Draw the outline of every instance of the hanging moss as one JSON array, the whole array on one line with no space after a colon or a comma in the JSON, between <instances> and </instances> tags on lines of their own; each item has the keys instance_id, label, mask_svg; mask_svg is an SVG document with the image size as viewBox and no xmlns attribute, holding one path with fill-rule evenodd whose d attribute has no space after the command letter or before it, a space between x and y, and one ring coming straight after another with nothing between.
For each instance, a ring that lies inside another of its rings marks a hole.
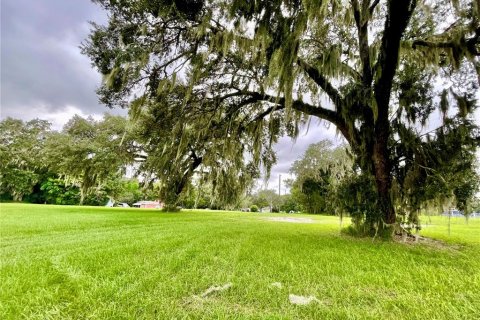
<instances>
[{"instance_id":1,"label":"hanging moss","mask_svg":"<svg viewBox=\"0 0 480 320\"><path fill-rule=\"evenodd\" d=\"M420 200L410 195L414 181L424 181L425 172L419 166L428 162L427 146L416 139L412 127L423 126L434 109L439 108L448 124L448 103L458 106L459 116L468 119L468 115L475 107L466 89L453 84L451 90L442 92L438 106L434 104L434 93L428 83L441 76L471 75L464 64L475 62L476 35L478 4L467 1L465 6L456 5L454 12L448 12L440 5L448 2L419 3L411 1L372 2L376 9L338 0L322 0L202 2L200 7L192 4L192 12L186 12L184 3L143 1L121 4L105 0L98 2L112 13L107 27L96 26L83 50L105 76L105 83L99 91L101 100L110 106L131 107L132 118L139 119L152 159L146 166L163 180L164 190L181 188L183 177L192 178L193 164L201 158L201 166L210 173L221 201L230 201L249 181L244 157L246 153L255 168L270 168L273 161L272 146L283 133L295 137L311 115L333 123L349 142L363 172L374 173L373 150L377 143L388 140L382 160L398 170L387 174L386 180L395 181L400 191L393 197L414 212ZM447 15L457 22L447 29L440 18ZM409 159L403 168L395 153Z\"/></svg>"}]
</instances>

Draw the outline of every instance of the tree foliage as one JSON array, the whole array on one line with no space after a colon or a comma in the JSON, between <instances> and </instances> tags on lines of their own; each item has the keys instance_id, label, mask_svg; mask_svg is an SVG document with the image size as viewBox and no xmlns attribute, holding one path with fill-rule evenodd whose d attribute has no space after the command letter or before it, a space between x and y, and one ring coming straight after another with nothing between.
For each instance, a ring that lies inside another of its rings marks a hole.
<instances>
[{"instance_id":1,"label":"tree foliage","mask_svg":"<svg viewBox=\"0 0 480 320\"><path fill-rule=\"evenodd\" d=\"M26 122L16 119L8 118L0 122L0 194L9 194L13 196L13 200L21 201L25 195L30 193L41 178L42 174L46 173L47 168L44 149L45 147L45 141L50 130L50 123L44 120L37 119Z\"/></svg>"},{"instance_id":2,"label":"tree foliage","mask_svg":"<svg viewBox=\"0 0 480 320\"><path fill-rule=\"evenodd\" d=\"M83 51L105 77L104 85L99 90L100 99L107 105L129 107L133 110L153 108L167 111L173 118L168 132L175 136L167 146L163 161L158 164L157 171L184 172L181 161L165 164L168 159L191 159L189 145L201 141L214 148L203 148L202 159L209 159L207 166L213 180L222 183L235 180L244 164L241 160L246 153L256 169L263 164L268 169L273 159L271 145L281 135L297 136L300 125L312 116L333 124L348 143L362 172L373 180L377 196L376 203L380 215L374 219L384 227L396 223L395 203L399 194L407 195L404 185L395 175L410 162L420 171L425 170L421 156L438 135L421 136L419 128L426 123L436 109L442 112L445 121L463 134L458 144L475 135L470 114L477 106L474 95L480 78L479 49L480 29L478 1L417 0L287 1L200 1L138 0L134 1L96 0L110 15L106 26L93 24L90 36L83 46ZM404 155L412 158L396 157L399 149L417 150ZM181 92L183 103L169 104ZM431 84L439 79L445 80L438 87ZM395 193L393 187L399 188L401 193ZM223 192L229 193L231 189L223 188ZM240 143L232 145L235 138ZM470 140L478 144L478 138Z\"/></svg>"},{"instance_id":3,"label":"tree foliage","mask_svg":"<svg viewBox=\"0 0 480 320\"><path fill-rule=\"evenodd\" d=\"M473 132L478 137L478 130L474 125L467 123L459 125L455 122L461 120L446 120L443 126L435 132L433 137L429 135L426 139L409 145L405 144L403 148L396 151L396 156L404 161L403 165L395 167L396 184L394 188L397 193L397 204L406 221L416 222L418 213L421 208L434 206L442 208L446 204L451 204L466 212L470 211L470 204L479 188L479 177L476 168L476 152L478 142L470 136Z\"/></svg>"},{"instance_id":4,"label":"tree foliage","mask_svg":"<svg viewBox=\"0 0 480 320\"><path fill-rule=\"evenodd\" d=\"M177 84L174 91L169 94L158 94L139 109L131 108L131 117L135 122L134 136L139 145L138 156L142 163L139 168L146 176L148 181L153 182L159 180L161 184L160 198L173 207L177 206L181 193L185 192L196 171L199 185L211 185L214 202L219 205L236 202L239 195L245 191L259 175L258 161L268 165L273 162L273 154L271 150L263 152L260 160L245 162L244 155L252 151L254 146L249 134L245 130L244 125L234 122L221 113L213 110L208 119L209 123L205 123L205 115L198 111L208 108L208 104L193 100L185 105L186 86ZM180 121L190 117L194 118L198 121Z\"/></svg>"},{"instance_id":5,"label":"tree foliage","mask_svg":"<svg viewBox=\"0 0 480 320\"><path fill-rule=\"evenodd\" d=\"M304 155L293 163L290 171L296 178L289 182L292 194L294 198L304 209L304 211L311 213L326 213L335 214L335 208L333 204L336 187L345 176L352 173L353 163L345 147L338 147L334 148L332 143L327 140L323 140L317 143L311 144L306 150Z\"/></svg>"},{"instance_id":6,"label":"tree foliage","mask_svg":"<svg viewBox=\"0 0 480 320\"><path fill-rule=\"evenodd\" d=\"M65 185L65 180L58 178L48 178L47 180L42 182L40 190L44 192L45 196L45 202L50 204L65 205L75 205L79 203L80 199L80 193L78 187L71 185Z\"/></svg>"},{"instance_id":7,"label":"tree foliage","mask_svg":"<svg viewBox=\"0 0 480 320\"><path fill-rule=\"evenodd\" d=\"M281 204L281 198L275 190L271 189L262 189L264 190L259 190L254 194L252 196L252 203L258 207L260 209L264 208L265 207L269 207L273 211L278 211Z\"/></svg>"},{"instance_id":8,"label":"tree foliage","mask_svg":"<svg viewBox=\"0 0 480 320\"><path fill-rule=\"evenodd\" d=\"M126 165L131 162L133 142L128 135L126 118L105 114L103 120L97 121L91 118L86 119L76 115L65 125L62 132L51 133L46 145L49 156L49 165L52 170L65 179L67 185L77 185L80 190L80 205L94 187L98 188L112 177L123 173Z\"/></svg>"}]
</instances>

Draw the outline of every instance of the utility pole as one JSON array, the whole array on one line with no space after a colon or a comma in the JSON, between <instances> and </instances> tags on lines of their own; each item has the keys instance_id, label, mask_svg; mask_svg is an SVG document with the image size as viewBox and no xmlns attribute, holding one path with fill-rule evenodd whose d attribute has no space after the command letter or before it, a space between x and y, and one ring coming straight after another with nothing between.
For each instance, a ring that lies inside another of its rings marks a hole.
<instances>
[{"instance_id":1,"label":"utility pole","mask_svg":"<svg viewBox=\"0 0 480 320\"><path fill-rule=\"evenodd\" d=\"M278 193L280 197L281 195L281 173L279 176L279 180Z\"/></svg>"}]
</instances>

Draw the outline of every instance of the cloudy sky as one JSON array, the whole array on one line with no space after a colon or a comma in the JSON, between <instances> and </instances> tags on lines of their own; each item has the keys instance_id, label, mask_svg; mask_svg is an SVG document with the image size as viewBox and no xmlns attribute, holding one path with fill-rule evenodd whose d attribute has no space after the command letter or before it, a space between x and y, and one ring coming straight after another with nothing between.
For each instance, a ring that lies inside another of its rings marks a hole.
<instances>
[{"instance_id":1,"label":"cloudy sky","mask_svg":"<svg viewBox=\"0 0 480 320\"><path fill-rule=\"evenodd\" d=\"M87 0L73 0L67 1L45 0L34 1L24 0L1 0L1 118L9 116L17 118L28 119L37 117L50 120L56 128L61 127L64 122L76 113L83 115L92 114L102 114L106 109L98 104L94 89L102 79L91 67L88 59L82 56L78 47L89 31L88 20L103 21L106 16L93 4Z\"/></svg>"},{"instance_id":2,"label":"cloudy sky","mask_svg":"<svg viewBox=\"0 0 480 320\"><path fill-rule=\"evenodd\" d=\"M89 33L89 21L106 22L106 14L88 0L69 0L65 1L55 0L1 0L1 118L12 117L26 120L37 118L49 120L55 129L60 129L66 121L76 114L84 116L89 115L99 118L106 111L125 115L125 110L110 110L99 104L95 92L101 81L101 76L91 67L88 59L80 53L79 46ZM324 139L331 139L340 144L342 138L336 137L334 127L328 128L313 120L308 130L304 129L295 143L288 138L282 138L276 147L279 161L272 171L271 178L267 184L269 188L278 189L278 176L282 174L282 180L289 177L288 170L292 162L302 155L308 145Z\"/></svg>"}]
</instances>

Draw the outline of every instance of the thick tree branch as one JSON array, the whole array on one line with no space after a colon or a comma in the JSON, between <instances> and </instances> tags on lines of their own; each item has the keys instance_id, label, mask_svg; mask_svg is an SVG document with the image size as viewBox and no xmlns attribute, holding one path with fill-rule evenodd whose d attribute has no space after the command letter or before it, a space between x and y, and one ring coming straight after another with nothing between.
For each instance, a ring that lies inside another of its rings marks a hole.
<instances>
[{"instance_id":1,"label":"thick tree branch","mask_svg":"<svg viewBox=\"0 0 480 320\"><path fill-rule=\"evenodd\" d=\"M354 128L349 128L344 120L337 111L335 111L312 105L299 100L295 100L291 103L293 109L329 122L335 125L351 145L355 146L358 142L358 131ZM269 102L275 104L275 105L269 108L257 116L254 121L263 119L269 114L277 110L285 109L285 98L281 97L276 97L271 95L254 92L246 92L245 94L249 95L258 102L263 101Z\"/></svg>"},{"instance_id":2,"label":"thick tree branch","mask_svg":"<svg viewBox=\"0 0 480 320\"><path fill-rule=\"evenodd\" d=\"M380 1L381 0L376 0L370 5L369 10L369 14L371 18L371 14L372 15L375 8L378 4Z\"/></svg>"},{"instance_id":3,"label":"thick tree branch","mask_svg":"<svg viewBox=\"0 0 480 320\"><path fill-rule=\"evenodd\" d=\"M454 41L435 41L423 39L417 39L412 42L412 48L415 49L418 47L439 48L442 49L455 49L459 45ZM468 50L470 54L476 56L480 56L480 53L477 47L480 42L480 28L475 29L475 35L467 39L463 38L463 43ZM432 38L438 38L444 35L437 35Z\"/></svg>"},{"instance_id":4,"label":"thick tree branch","mask_svg":"<svg viewBox=\"0 0 480 320\"><path fill-rule=\"evenodd\" d=\"M337 111L341 110L344 102L342 97L338 91L318 70L299 58L297 61L298 64L316 84L318 84L328 96L335 105Z\"/></svg>"},{"instance_id":5,"label":"thick tree branch","mask_svg":"<svg viewBox=\"0 0 480 320\"><path fill-rule=\"evenodd\" d=\"M350 66L346 63L342 61L341 63L343 68L347 69L350 76L356 81L361 82L362 80L362 75L357 70Z\"/></svg>"},{"instance_id":6,"label":"thick tree branch","mask_svg":"<svg viewBox=\"0 0 480 320\"><path fill-rule=\"evenodd\" d=\"M372 70L370 62L370 50L368 36L368 23L370 16L369 8L370 4L370 0L363 0L361 9L358 0L352 0L352 5L354 13L354 16L357 28L358 38L359 51L360 57L362 64L362 82L365 87L370 87L372 80Z\"/></svg>"},{"instance_id":7,"label":"thick tree branch","mask_svg":"<svg viewBox=\"0 0 480 320\"><path fill-rule=\"evenodd\" d=\"M416 0L408 0L400 1L390 0L388 3L388 9L382 41L375 72L379 75L374 85L375 95L378 111L378 116L384 118L388 121L388 108L391 92L393 80L398 64L399 51L401 38L407 26L416 4Z\"/></svg>"},{"instance_id":8,"label":"thick tree branch","mask_svg":"<svg viewBox=\"0 0 480 320\"><path fill-rule=\"evenodd\" d=\"M196 157L195 153L193 151L191 155L192 163L191 161L186 172L184 172L180 180L176 186L175 188L175 192L176 196L179 196L185 187L187 183L192 176L195 170L196 169L201 165L203 161L203 157Z\"/></svg>"},{"instance_id":9,"label":"thick tree branch","mask_svg":"<svg viewBox=\"0 0 480 320\"><path fill-rule=\"evenodd\" d=\"M326 120L335 124L341 124L342 119L336 111L331 110L320 107L315 106L304 102L300 100L294 100L292 103L292 108L296 110L301 111L309 115L312 115L322 119ZM272 95L265 94L261 94L256 92L247 92L245 93L258 101L264 101L268 102L273 103L279 106L285 107L285 97L276 97Z\"/></svg>"},{"instance_id":10,"label":"thick tree branch","mask_svg":"<svg viewBox=\"0 0 480 320\"><path fill-rule=\"evenodd\" d=\"M285 109L285 105L275 105L268 108L268 109L261 113L256 116L251 122L255 122L259 121L263 119L270 114L276 111Z\"/></svg>"},{"instance_id":11,"label":"thick tree branch","mask_svg":"<svg viewBox=\"0 0 480 320\"><path fill-rule=\"evenodd\" d=\"M351 145L356 145L359 140L359 132L352 126L349 127L340 114L340 112L312 105L300 100L295 100L291 103L293 109L329 122L336 126ZM272 103L273 105L256 116L251 122L260 121L273 112L278 110L282 110L286 108L286 99L283 97L277 97L272 95L249 91L240 91L240 90L233 93L226 94L225 96L218 98L224 101L226 97L230 98L238 96L244 96L246 99L235 105L235 110L238 110L244 106L253 104L257 102L265 102Z\"/></svg>"}]
</instances>

